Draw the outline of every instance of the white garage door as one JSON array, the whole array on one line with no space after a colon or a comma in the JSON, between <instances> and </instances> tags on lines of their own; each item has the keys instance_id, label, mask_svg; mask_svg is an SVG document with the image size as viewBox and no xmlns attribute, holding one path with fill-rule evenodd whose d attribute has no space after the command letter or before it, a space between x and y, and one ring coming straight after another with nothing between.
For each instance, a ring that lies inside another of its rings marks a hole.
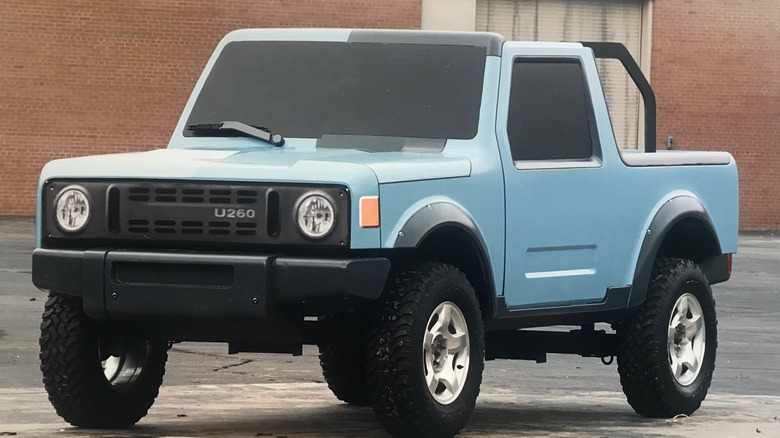
<instances>
[{"instance_id":1,"label":"white garage door","mask_svg":"<svg viewBox=\"0 0 780 438\"><path fill-rule=\"evenodd\" d=\"M511 40L620 42L624 44L639 63L642 58L643 12L643 0L476 0L476 30L496 32ZM635 86L618 61L602 60L598 65L618 145L625 149L644 148L642 136L638 135L640 124L640 96ZM646 71L648 66L641 66Z\"/></svg>"}]
</instances>

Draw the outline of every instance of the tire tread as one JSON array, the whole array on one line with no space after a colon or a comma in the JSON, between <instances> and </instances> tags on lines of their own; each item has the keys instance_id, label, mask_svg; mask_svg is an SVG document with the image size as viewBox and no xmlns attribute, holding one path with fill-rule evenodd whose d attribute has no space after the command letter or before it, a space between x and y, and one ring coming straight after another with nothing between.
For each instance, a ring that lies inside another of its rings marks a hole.
<instances>
[{"instance_id":1,"label":"tire tread","mask_svg":"<svg viewBox=\"0 0 780 438\"><path fill-rule=\"evenodd\" d=\"M618 367L621 385L629 403L636 412L647 417L666 418L681 414L690 415L699 407L709 388L714 362L703 372L710 373L693 396L694 403L681 403L674 393L663 383L664 377L669 372L667 363L656 360L659 355L658 348L666 348L666 343L657 339L658 323L666 318L667 297L673 292L675 280L685 273L694 270L700 272L698 267L692 260L668 257L660 257L655 260L652 271L650 285L645 302L622 323L619 328L620 339L618 359ZM717 341L708 338L708 342L716 342L713 347L717 348Z\"/></svg>"},{"instance_id":2,"label":"tire tread","mask_svg":"<svg viewBox=\"0 0 780 438\"><path fill-rule=\"evenodd\" d=\"M413 319L406 316L420 315L422 302L425 298L424 294L415 292L427 290L428 286L442 278L451 277L464 284L469 284L465 275L452 266L431 262L418 262L396 272L387 288L380 304L379 315L374 325L369 331L366 366L366 373L370 397L373 402L373 408L384 427L395 436L437 437L442 436L452 436L464 426L467 418L448 430L434 430L413 393L410 382L413 377L406 371L420 365L410 363L410 358L414 356L411 349L421 347L417 344L410 345L409 338L413 328ZM479 345L483 345L482 330L477 330L479 338L471 340ZM475 360L469 366L482 367L482 361ZM473 306L480 309L472 290ZM475 394L479 393L478 383ZM483 370L479 369L479 376Z\"/></svg>"},{"instance_id":3,"label":"tire tread","mask_svg":"<svg viewBox=\"0 0 780 438\"><path fill-rule=\"evenodd\" d=\"M122 428L131 426L145 416L158 394L165 370L167 347L161 344L153 346L145 374L132 394L120 394L115 392L103 375L97 351L97 327L84 315L79 298L65 295L52 294L46 302L41 325L41 335L39 340L41 369L44 384L49 399L59 416L72 425L84 428Z\"/></svg>"},{"instance_id":4,"label":"tire tread","mask_svg":"<svg viewBox=\"0 0 780 438\"><path fill-rule=\"evenodd\" d=\"M370 404L368 389L366 381L364 364L365 348L364 344L357 344L362 340L351 339L335 345L319 345L319 359L323 376L329 388L338 399L346 403L359 406L366 406Z\"/></svg>"}]
</instances>

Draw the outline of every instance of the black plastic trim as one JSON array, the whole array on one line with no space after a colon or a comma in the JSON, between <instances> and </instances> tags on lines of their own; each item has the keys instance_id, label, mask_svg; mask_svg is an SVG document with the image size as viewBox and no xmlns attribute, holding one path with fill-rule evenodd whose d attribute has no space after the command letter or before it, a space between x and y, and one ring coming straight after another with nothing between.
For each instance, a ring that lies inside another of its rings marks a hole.
<instances>
[{"instance_id":1,"label":"black plastic trim","mask_svg":"<svg viewBox=\"0 0 780 438\"><path fill-rule=\"evenodd\" d=\"M272 256L205 254L163 252L155 253L118 250L107 252L104 259L103 290L106 312L111 319L163 318L230 319L242 320L264 319L266 312L266 267ZM211 279L202 278L205 272ZM187 270L191 279L187 281Z\"/></svg>"},{"instance_id":2,"label":"black plastic trim","mask_svg":"<svg viewBox=\"0 0 780 438\"><path fill-rule=\"evenodd\" d=\"M351 43L421 44L440 45L454 45L484 47L487 52L487 56L500 56L505 39L500 34L486 33L454 32L443 32L396 30L352 30L347 41Z\"/></svg>"},{"instance_id":3,"label":"black plastic trim","mask_svg":"<svg viewBox=\"0 0 780 438\"><path fill-rule=\"evenodd\" d=\"M281 312L276 305L302 305L310 301L340 302L345 299L368 300L377 299L383 291L390 268L390 260L383 257L349 258L323 258L264 255L245 255L164 251L112 250L105 249L82 251L37 249L33 253L32 283L45 291L82 296L86 315L98 319L135 320L181 318L258 321L276 317Z\"/></svg>"},{"instance_id":4,"label":"black plastic trim","mask_svg":"<svg viewBox=\"0 0 780 438\"><path fill-rule=\"evenodd\" d=\"M718 253L723 254L710 216L698 200L689 196L678 196L667 201L658 211L652 221L647 231L640 251L632 284L630 298L627 306L631 308L639 305L644 301L647 291L654 262L665 238L674 225L686 218L695 218L704 222L708 227L710 232L718 242ZM718 278L716 273L713 278Z\"/></svg>"},{"instance_id":5,"label":"black plastic trim","mask_svg":"<svg viewBox=\"0 0 780 438\"><path fill-rule=\"evenodd\" d=\"M470 217L460 208L452 204L443 202L429 204L412 215L404 225L398 235L393 245L394 248L415 248L430 234L437 229L449 225L454 225L462 228L468 231L471 235L477 239L483 249L487 249L476 225Z\"/></svg>"},{"instance_id":6,"label":"black plastic trim","mask_svg":"<svg viewBox=\"0 0 780 438\"><path fill-rule=\"evenodd\" d=\"M108 317L105 304L105 279L104 275L105 259L107 250L89 250L84 252L84 259L82 267L79 271L82 275L83 288L82 295L84 310L86 314L92 317L104 319ZM37 271L33 270L33 279Z\"/></svg>"},{"instance_id":7,"label":"black plastic trim","mask_svg":"<svg viewBox=\"0 0 780 438\"><path fill-rule=\"evenodd\" d=\"M534 327L540 327L556 325L580 325L598 322L610 322L622 319L625 313L629 295L630 287L608 287L603 301L599 303L524 309L510 310L507 305L504 297L498 297L498 312L494 318L486 323L486 331L507 330Z\"/></svg>"},{"instance_id":8,"label":"black plastic trim","mask_svg":"<svg viewBox=\"0 0 780 438\"><path fill-rule=\"evenodd\" d=\"M82 296L84 287L83 276L84 251L71 251L40 249L35 249L32 256L32 282L38 288L45 291L54 291L71 295Z\"/></svg>"},{"instance_id":9,"label":"black plastic trim","mask_svg":"<svg viewBox=\"0 0 780 438\"><path fill-rule=\"evenodd\" d=\"M707 279L710 285L727 281L730 278L728 254L722 254L711 258L710 258L700 263L700 267Z\"/></svg>"},{"instance_id":10,"label":"black plastic trim","mask_svg":"<svg viewBox=\"0 0 780 438\"><path fill-rule=\"evenodd\" d=\"M313 299L335 299L349 297L370 300L376 299L382 294L391 264L389 259L380 257L356 259L330 259L287 257L278 257L274 263L274 281L275 297L279 302L288 303L299 303Z\"/></svg>"},{"instance_id":11,"label":"black plastic trim","mask_svg":"<svg viewBox=\"0 0 780 438\"><path fill-rule=\"evenodd\" d=\"M490 315L496 315L498 309L496 301L497 290L489 260L487 246L478 228L471 218L460 208L452 204L444 202L430 204L413 214L404 225L398 235L393 245L394 248L417 248L432 232L447 226L454 226L465 230L477 243L482 272L484 273L487 286L487 294L490 301Z\"/></svg>"},{"instance_id":12,"label":"black plastic trim","mask_svg":"<svg viewBox=\"0 0 780 438\"><path fill-rule=\"evenodd\" d=\"M656 100L654 92L638 65L626 47L622 43L606 42L580 42L583 46L592 49L596 59L615 59L621 62L630 77L637 87L643 99L645 111L645 152L656 152Z\"/></svg>"}]
</instances>

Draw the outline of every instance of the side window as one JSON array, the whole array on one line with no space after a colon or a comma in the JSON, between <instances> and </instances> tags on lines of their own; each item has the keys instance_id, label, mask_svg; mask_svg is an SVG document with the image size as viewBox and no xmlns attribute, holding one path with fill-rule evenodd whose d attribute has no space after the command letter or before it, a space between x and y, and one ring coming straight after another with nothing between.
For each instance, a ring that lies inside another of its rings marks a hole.
<instances>
[{"instance_id":1,"label":"side window","mask_svg":"<svg viewBox=\"0 0 780 438\"><path fill-rule=\"evenodd\" d=\"M553 59L517 58L513 66L509 103L507 129L513 160L579 160L590 159L594 154L594 144L591 132L590 101L582 66L579 60L573 58Z\"/></svg>"}]
</instances>

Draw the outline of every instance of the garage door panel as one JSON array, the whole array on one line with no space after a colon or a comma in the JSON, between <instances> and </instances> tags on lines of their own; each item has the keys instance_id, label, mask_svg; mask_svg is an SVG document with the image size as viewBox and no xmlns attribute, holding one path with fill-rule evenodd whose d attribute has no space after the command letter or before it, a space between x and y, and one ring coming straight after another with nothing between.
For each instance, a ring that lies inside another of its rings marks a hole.
<instances>
[{"instance_id":1,"label":"garage door panel","mask_svg":"<svg viewBox=\"0 0 780 438\"><path fill-rule=\"evenodd\" d=\"M573 0L477 0L476 21L476 30L497 32L512 40L541 41L614 41L623 43L638 62L641 61L643 0L623 0L601 1ZM598 63L605 95L610 111L617 143L621 148L630 149L643 148L642 138L638 135L640 96L635 86L619 63L603 60Z\"/></svg>"}]
</instances>

